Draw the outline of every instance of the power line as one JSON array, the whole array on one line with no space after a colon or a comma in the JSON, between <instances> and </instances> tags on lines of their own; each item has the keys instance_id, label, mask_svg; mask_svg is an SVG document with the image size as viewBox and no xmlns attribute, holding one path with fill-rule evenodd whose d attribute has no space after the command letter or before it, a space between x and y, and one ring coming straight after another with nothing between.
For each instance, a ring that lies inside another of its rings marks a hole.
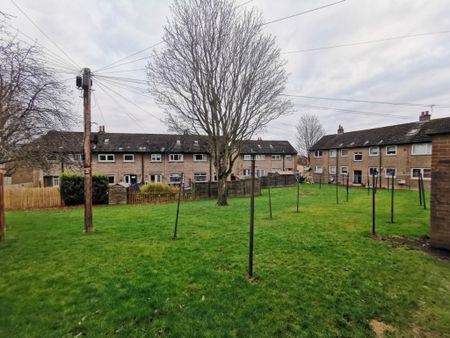
<instances>
[{"instance_id":1,"label":"power line","mask_svg":"<svg viewBox=\"0 0 450 338\"><path fill-rule=\"evenodd\" d=\"M93 95L95 106L97 107L99 112L100 112L101 117L104 124L105 125L106 125L106 121L102 110L97 99L96 98L95 92L93 90Z\"/></svg>"},{"instance_id":2,"label":"power line","mask_svg":"<svg viewBox=\"0 0 450 338\"><path fill-rule=\"evenodd\" d=\"M410 38L428 36L446 34L450 33L450 30L443 30L445 31L429 32L421 33L398 36L380 39L364 41L351 43L347 43L328 46L313 48L291 51L282 52L282 54L287 54L302 53L315 51L326 50L345 47L355 46L378 43L395 40L405 39Z\"/></svg>"},{"instance_id":3,"label":"power line","mask_svg":"<svg viewBox=\"0 0 450 338\"><path fill-rule=\"evenodd\" d=\"M390 113L386 113L370 112L355 110L345 109L330 107L318 106L302 104L294 104L297 106L315 109L324 110L331 110L348 113L354 114L365 115L374 115L379 116L396 118L403 119L410 119L410 117L402 115L398 115Z\"/></svg>"},{"instance_id":4,"label":"power line","mask_svg":"<svg viewBox=\"0 0 450 338\"><path fill-rule=\"evenodd\" d=\"M142 95L148 95L146 91L147 91L147 88L145 88L138 86L125 83L121 82L117 82L114 80L103 78L100 79L105 82L120 88L121 89L126 89L133 93L139 94Z\"/></svg>"},{"instance_id":5,"label":"power line","mask_svg":"<svg viewBox=\"0 0 450 338\"><path fill-rule=\"evenodd\" d=\"M140 68L136 69L124 70L115 71L111 71L103 72L102 70L101 75L108 74L110 74L125 73L130 72L145 71L148 69L144 68Z\"/></svg>"},{"instance_id":6,"label":"power line","mask_svg":"<svg viewBox=\"0 0 450 338\"><path fill-rule=\"evenodd\" d=\"M376 101L374 100L361 100L357 99L339 98L322 97L312 96L298 95L290 94L281 94L282 96L302 98L311 99L323 100L336 101L350 102L361 103L378 104L389 105L401 106L422 107L431 107L450 108L450 106L439 105L429 104L420 104L401 102Z\"/></svg>"},{"instance_id":7,"label":"power line","mask_svg":"<svg viewBox=\"0 0 450 338\"><path fill-rule=\"evenodd\" d=\"M22 9L18 6L14 0L10 0L13 5L32 23L34 27L38 29L50 42L72 62L77 68L81 68L67 53L42 30Z\"/></svg>"},{"instance_id":8,"label":"power line","mask_svg":"<svg viewBox=\"0 0 450 338\"><path fill-rule=\"evenodd\" d=\"M339 1L322 6L308 10L301 12L288 16L277 19L263 23L262 26L268 25L274 23L282 21L295 17L299 16L316 11L332 6L345 2L347 0L343 0Z\"/></svg>"}]
</instances>

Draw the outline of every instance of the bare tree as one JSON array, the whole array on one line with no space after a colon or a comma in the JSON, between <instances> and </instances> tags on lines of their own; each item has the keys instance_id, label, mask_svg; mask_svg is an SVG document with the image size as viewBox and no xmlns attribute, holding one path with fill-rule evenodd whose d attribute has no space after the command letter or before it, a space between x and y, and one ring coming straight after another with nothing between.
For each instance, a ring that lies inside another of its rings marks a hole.
<instances>
[{"instance_id":1,"label":"bare tree","mask_svg":"<svg viewBox=\"0 0 450 338\"><path fill-rule=\"evenodd\" d=\"M164 37L165 46L161 52L155 52L148 66L148 78L151 91L155 96L157 103L166 109L169 129L179 132L207 135L211 154L218 181L218 205L227 205L226 181L239 154L240 141L249 139L271 121L286 113L290 106L290 101L280 95L284 90L287 79L285 64L281 59L274 37L262 31L263 24L261 15L254 10L239 11L232 0L175 0L171 8L173 17L166 25Z\"/></svg>"},{"instance_id":2,"label":"bare tree","mask_svg":"<svg viewBox=\"0 0 450 338\"><path fill-rule=\"evenodd\" d=\"M6 165L9 174L19 165L37 163L42 164L47 158L47 149L44 143L37 139L50 130L67 128L73 120L69 113L69 105L67 89L63 82L57 79L53 68L47 66L42 52L39 47L20 43L15 37L0 26L0 164Z\"/></svg>"},{"instance_id":3,"label":"bare tree","mask_svg":"<svg viewBox=\"0 0 450 338\"><path fill-rule=\"evenodd\" d=\"M325 131L317 115L311 114L303 114L300 118L297 125L297 146L299 153L309 158L309 149L318 141L325 135Z\"/></svg>"}]
</instances>

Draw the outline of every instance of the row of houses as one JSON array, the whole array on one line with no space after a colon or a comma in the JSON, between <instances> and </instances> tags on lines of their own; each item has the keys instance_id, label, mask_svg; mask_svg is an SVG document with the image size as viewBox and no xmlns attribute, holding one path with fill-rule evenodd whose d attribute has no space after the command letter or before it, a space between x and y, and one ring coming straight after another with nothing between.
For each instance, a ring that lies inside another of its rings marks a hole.
<instances>
[{"instance_id":1,"label":"row of houses","mask_svg":"<svg viewBox=\"0 0 450 338\"><path fill-rule=\"evenodd\" d=\"M311 166L315 180L335 181L337 179L346 180L347 175L352 186L366 186L375 174L379 186L386 186L393 175L397 188L417 188L419 176L423 177L425 186L428 190L431 186L432 168L432 138L429 132L440 125L449 123L450 118L431 119L429 112L422 112L419 121L415 122L384 127L350 132L344 132L344 128L340 125L336 134L327 135L320 139L310 150Z\"/></svg>"},{"instance_id":2,"label":"row of houses","mask_svg":"<svg viewBox=\"0 0 450 338\"><path fill-rule=\"evenodd\" d=\"M93 133L92 148L92 164L93 172L105 174L108 178L110 184L122 183L127 184L158 182L172 184L180 183L182 174L186 182L198 182L215 181L217 178L209 151L208 142L206 136L155 134L107 133L102 125L97 133ZM32 182L34 186L58 186L61 174L65 172L82 172L83 132L65 132L51 131L43 137L52 153L50 168L23 168L17 171L12 177L12 184L20 184ZM238 157L234 165L230 179L237 179L250 176L252 155L256 160L256 176L261 177L273 173L294 173L297 161L297 153L293 146L287 141L259 140L243 141L240 146Z\"/></svg>"}]
</instances>

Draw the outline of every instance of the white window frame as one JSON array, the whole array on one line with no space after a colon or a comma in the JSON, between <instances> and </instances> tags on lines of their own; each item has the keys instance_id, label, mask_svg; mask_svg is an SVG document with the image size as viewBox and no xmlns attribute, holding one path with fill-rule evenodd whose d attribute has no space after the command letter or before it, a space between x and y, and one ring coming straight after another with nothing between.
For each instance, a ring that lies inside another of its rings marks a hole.
<instances>
[{"instance_id":1,"label":"white window frame","mask_svg":"<svg viewBox=\"0 0 450 338\"><path fill-rule=\"evenodd\" d=\"M377 146L371 146L373 147L369 147L369 156L376 157L374 156L379 156L380 154L380 148ZM376 150L376 153L372 153L372 150Z\"/></svg>"},{"instance_id":2,"label":"white window frame","mask_svg":"<svg viewBox=\"0 0 450 338\"><path fill-rule=\"evenodd\" d=\"M149 174L148 177L150 183L162 183L162 174L158 173L151 173L153 174ZM155 180L152 181L152 176L156 177L155 178ZM157 177L159 179L156 179Z\"/></svg>"},{"instance_id":3,"label":"white window frame","mask_svg":"<svg viewBox=\"0 0 450 338\"><path fill-rule=\"evenodd\" d=\"M278 154L274 155L271 156L272 160L276 161L280 161L282 158L282 156Z\"/></svg>"},{"instance_id":4,"label":"white window frame","mask_svg":"<svg viewBox=\"0 0 450 338\"><path fill-rule=\"evenodd\" d=\"M82 161L82 154L74 153L76 154L70 154L68 155L68 159L73 162L78 162Z\"/></svg>"},{"instance_id":5,"label":"white window frame","mask_svg":"<svg viewBox=\"0 0 450 338\"><path fill-rule=\"evenodd\" d=\"M319 174L323 174L323 166L315 166L314 169L314 173ZM320 168L320 170L317 169Z\"/></svg>"},{"instance_id":6,"label":"white window frame","mask_svg":"<svg viewBox=\"0 0 450 338\"><path fill-rule=\"evenodd\" d=\"M289 160L288 161L292 160L292 155L285 155L285 160Z\"/></svg>"},{"instance_id":7,"label":"white window frame","mask_svg":"<svg viewBox=\"0 0 450 338\"><path fill-rule=\"evenodd\" d=\"M115 185L116 183L116 176L111 174L107 174L109 175L106 175L108 179L108 183L110 185ZM111 178L113 178L113 182L111 183L109 180Z\"/></svg>"},{"instance_id":8,"label":"white window frame","mask_svg":"<svg viewBox=\"0 0 450 338\"><path fill-rule=\"evenodd\" d=\"M377 173L375 176L377 177L381 174L380 173L379 167L377 167L369 166L368 169L367 174L368 172L368 176L372 177L371 171L372 169L376 169Z\"/></svg>"},{"instance_id":9,"label":"white window frame","mask_svg":"<svg viewBox=\"0 0 450 338\"><path fill-rule=\"evenodd\" d=\"M336 175L337 171L336 171L337 169L335 165L331 165L333 166L329 166L329 174L332 175Z\"/></svg>"},{"instance_id":10,"label":"white window frame","mask_svg":"<svg viewBox=\"0 0 450 338\"><path fill-rule=\"evenodd\" d=\"M281 172L282 171L281 168L271 168L271 172L274 173Z\"/></svg>"},{"instance_id":11,"label":"white window frame","mask_svg":"<svg viewBox=\"0 0 450 338\"><path fill-rule=\"evenodd\" d=\"M256 169L255 172L255 177L257 177L257 178L265 176L265 170L263 169Z\"/></svg>"},{"instance_id":12,"label":"white window frame","mask_svg":"<svg viewBox=\"0 0 450 338\"><path fill-rule=\"evenodd\" d=\"M415 156L422 155L431 155L432 153L432 143L419 143L417 144L412 144L411 147L411 155ZM415 151L415 147L418 146L426 146L426 150L425 152L421 152Z\"/></svg>"},{"instance_id":13,"label":"white window frame","mask_svg":"<svg viewBox=\"0 0 450 338\"><path fill-rule=\"evenodd\" d=\"M424 170L430 170L430 176L431 176L431 168L411 168L411 179L416 180L420 179L418 178L420 177L414 177L413 175L413 171L416 170L421 170L419 171L423 174L422 175L423 180L431 180L431 177L427 177L424 176Z\"/></svg>"},{"instance_id":14,"label":"white window frame","mask_svg":"<svg viewBox=\"0 0 450 338\"><path fill-rule=\"evenodd\" d=\"M346 176L348 176L349 171L349 167L347 166L341 166L340 174ZM346 170L346 172L343 172L344 167Z\"/></svg>"},{"instance_id":15,"label":"white window frame","mask_svg":"<svg viewBox=\"0 0 450 338\"><path fill-rule=\"evenodd\" d=\"M353 154L353 161L358 162L364 161L363 160L363 152L361 151L355 151ZM357 154L358 155L361 155L361 159L359 160L356 159Z\"/></svg>"},{"instance_id":16,"label":"white window frame","mask_svg":"<svg viewBox=\"0 0 450 338\"><path fill-rule=\"evenodd\" d=\"M341 149L340 152L340 156L343 157L348 157L349 151L348 149ZM346 153L347 154L343 154L344 150Z\"/></svg>"},{"instance_id":17,"label":"white window frame","mask_svg":"<svg viewBox=\"0 0 450 338\"><path fill-rule=\"evenodd\" d=\"M392 175L388 175L387 172L389 170L394 170L394 178L396 178L397 174L397 168L384 168L384 175L386 178L390 177L388 178L392 177Z\"/></svg>"},{"instance_id":18,"label":"white window frame","mask_svg":"<svg viewBox=\"0 0 450 338\"><path fill-rule=\"evenodd\" d=\"M396 156L397 154L397 146L395 145L389 145L391 146L386 146L385 151L385 155L388 156ZM395 151L393 154L389 154L388 152L390 151L388 149L392 147L394 147Z\"/></svg>"},{"instance_id":19,"label":"white window frame","mask_svg":"<svg viewBox=\"0 0 450 338\"><path fill-rule=\"evenodd\" d=\"M184 156L183 154L175 153L173 154L169 154L169 162L184 162ZM177 157L178 155L178 160L174 159L176 155Z\"/></svg>"},{"instance_id":20,"label":"white window frame","mask_svg":"<svg viewBox=\"0 0 450 338\"><path fill-rule=\"evenodd\" d=\"M243 176L247 177L250 176L251 176L251 169L243 169Z\"/></svg>"},{"instance_id":21,"label":"white window frame","mask_svg":"<svg viewBox=\"0 0 450 338\"><path fill-rule=\"evenodd\" d=\"M194 173L193 176L193 181L196 182L207 182L208 178L207 177L207 173L205 172L197 172L199 173ZM204 177L204 181L202 178L202 180L198 180L199 175L200 177Z\"/></svg>"},{"instance_id":22,"label":"white window frame","mask_svg":"<svg viewBox=\"0 0 450 338\"><path fill-rule=\"evenodd\" d=\"M181 182L181 173L173 173L169 174L169 182L167 183L172 184L180 184ZM172 182L172 178L179 178L179 180L173 181Z\"/></svg>"},{"instance_id":23,"label":"white window frame","mask_svg":"<svg viewBox=\"0 0 450 338\"><path fill-rule=\"evenodd\" d=\"M98 154L98 162L107 163L111 163L115 162L115 154ZM105 157L102 161L101 157ZM111 159L107 159L110 157L111 157Z\"/></svg>"},{"instance_id":24,"label":"white window frame","mask_svg":"<svg viewBox=\"0 0 450 338\"><path fill-rule=\"evenodd\" d=\"M123 162L126 162L131 163L135 162L135 155L133 154L123 154ZM125 157L128 156L132 156L132 160L126 160Z\"/></svg>"},{"instance_id":25,"label":"white window frame","mask_svg":"<svg viewBox=\"0 0 450 338\"><path fill-rule=\"evenodd\" d=\"M252 155L250 154L244 154L244 159L245 161L249 161L252 160Z\"/></svg>"},{"instance_id":26,"label":"white window frame","mask_svg":"<svg viewBox=\"0 0 450 338\"><path fill-rule=\"evenodd\" d=\"M314 157L317 158L322 158L323 156L323 151L321 150L317 150L316 152L315 150Z\"/></svg>"},{"instance_id":27,"label":"white window frame","mask_svg":"<svg viewBox=\"0 0 450 338\"><path fill-rule=\"evenodd\" d=\"M256 156L255 154L255 159L256 161L260 161L265 160L265 155L263 154L257 154Z\"/></svg>"},{"instance_id":28,"label":"white window frame","mask_svg":"<svg viewBox=\"0 0 450 338\"><path fill-rule=\"evenodd\" d=\"M336 158L337 156L337 150L335 149L330 149L329 152L329 157L332 158Z\"/></svg>"},{"instance_id":29,"label":"white window frame","mask_svg":"<svg viewBox=\"0 0 450 338\"><path fill-rule=\"evenodd\" d=\"M207 154L193 154L193 161L196 162L205 162L209 159L207 159ZM196 159L197 156L201 156L201 159Z\"/></svg>"},{"instance_id":30,"label":"white window frame","mask_svg":"<svg viewBox=\"0 0 450 338\"><path fill-rule=\"evenodd\" d=\"M150 161L153 162L162 162L162 154L151 154Z\"/></svg>"}]
</instances>

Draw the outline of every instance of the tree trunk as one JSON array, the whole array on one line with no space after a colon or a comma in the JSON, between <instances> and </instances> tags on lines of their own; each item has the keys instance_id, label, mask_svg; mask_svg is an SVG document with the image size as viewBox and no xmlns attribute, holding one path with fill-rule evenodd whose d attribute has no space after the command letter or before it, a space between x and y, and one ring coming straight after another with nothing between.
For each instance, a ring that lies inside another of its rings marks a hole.
<instances>
[{"instance_id":1,"label":"tree trunk","mask_svg":"<svg viewBox=\"0 0 450 338\"><path fill-rule=\"evenodd\" d=\"M4 199L4 176L2 172L0 172L0 242L4 240L5 240L6 234L6 229L4 209L5 204Z\"/></svg>"},{"instance_id":2,"label":"tree trunk","mask_svg":"<svg viewBox=\"0 0 450 338\"><path fill-rule=\"evenodd\" d=\"M218 196L217 205L220 206L226 206L228 205L227 198L227 193L226 182L227 178L225 177L219 177L218 180Z\"/></svg>"}]
</instances>

